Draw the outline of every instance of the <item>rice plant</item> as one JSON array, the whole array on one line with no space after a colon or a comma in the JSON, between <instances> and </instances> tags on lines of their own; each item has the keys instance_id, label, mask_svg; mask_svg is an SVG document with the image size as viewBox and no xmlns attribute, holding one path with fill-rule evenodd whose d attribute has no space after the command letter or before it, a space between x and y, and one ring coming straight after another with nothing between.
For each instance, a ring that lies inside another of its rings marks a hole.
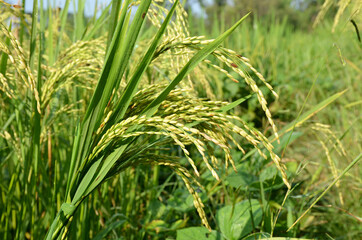
<instances>
[{"instance_id":1,"label":"rice plant","mask_svg":"<svg viewBox=\"0 0 362 240\"><path fill-rule=\"evenodd\" d=\"M346 0L339 0L336 5L338 6L338 10L336 14L335 15L332 30L334 32L343 14L350 5L349 17L348 15L348 20L350 20L356 28L357 33L359 33L357 24L355 23L360 21L360 13L362 2L359 0L354 1ZM328 11L334 4L334 2L330 0L325 0L314 22L314 26L315 26L321 22L321 21L325 16ZM353 20L355 19L359 19L357 21Z\"/></svg>"},{"instance_id":2,"label":"rice plant","mask_svg":"<svg viewBox=\"0 0 362 240\"><path fill-rule=\"evenodd\" d=\"M3 147L1 151L6 182L1 186L6 196L1 220L4 225L4 238L30 238L43 237L45 229L49 228L45 239L65 239L78 209L86 198L108 180L128 168L146 164L168 166L182 179L191 195L203 225L210 229L202 201L195 187L204 188L197 179L200 175L200 168L206 167L217 181L220 177L215 170L221 167L218 151L223 151L225 168L231 165L236 170L230 151L234 147L245 153L242 144L249 143L265 158L264 147L281 173L285 184L290 188L283 163L273 151L273 147L265 136L242 119L230 112L239 102L230 103L214 99L208 80L196 73L199 64L208 64L231 77L227 71L212 64L206 58L211 54L238 73L256 95L277 137L277 130L263 94L256 83L244 69L251 69L266 86L276 95L271 86L246 58L219 45L242 23L245 17L217 38L208 40L201 36L190 37L185 19L186 13L178 1L172 2L169 10L159 1L112 1L110 24L109 34L94 38L95 31L105 19L101 17L85 29L79 17L75 30L84 31L84 35L74 32L74 44L63 38L65 26L64 17L70 1L60 13L60 19L55 18L59 13L49 10L47 23L42 4L35 1L30 27L24 20L25 16L21 10L2 1L1 46L1 97L3 127L1 132ZM158 29L150 41L138 42L146 18ZM192 168L185 167L163 149L178 146ZM192 144L203 160L198 163L186 148ZM204 85L209 98L199 98L195 85ZM69 47L54 46L54 40L69 42ZM14 34L14 25L20 34L21 42ZM131 17L132 6L137 6L136 13ZM52 20L59 27L53 29ZM20 20L19 24L12 20ZM15 19L11 16L21 16Z\"/></svg>"},{"instance_id":3,"label":"rice plant","mask_svg":"<svg viewBox=\"0 0 362 240\"><path fill-rule=\"evenodd\" d=\"M295 49L302 57L312 58L314 52L326 45L326 41L317 43L302 34L291 32L285 23L274 23L269 33L261 26L253 29L244 21L248 16L235 20L235 24L227 30L209 35L208 30L196 35L186 19L191 19L178 0L113 1L98 14L86 19L83 13L87 1L67 1L61 9L53 8L43 9L44 1L33 1L33 15L26 14L22 6L0 1L0 103L1 107L0 120L1 221L0 236L6 239L102 239L107 237L129 239L157 239L174 238L177 230L177 239L208 238L242 239L280 236L303 237L303 232L313 215L309 215L311 208L334 186L338 202L347 202L341 179L361 158L360 154L352 161L354 153L343 144L343 138L329 127L334 118L327 118L312 124L308 123L319 111L347 94L343 88L332 94L321 91L311 96L312 88L304 101L297 98L297 103L293 103L294 96L305 96L304 87L309 88L307 84L300 86L288 81L289 91L284 91L277 75L280 71L273 59L283 58L285 53L279 49L287 45L284 34L294 37L309 46ZM302 171L308 168L302 164L297 168L291 160L299 149L293 141L302 139L306 142L295 141L301 144L315 144L324 154L311 156L324 159L319 168L310 179L300 180ZM312 64L302 68L306 60L290 57L283 66L291 79L299 77L297 71L304 71L307 76L316 74L321 64ZM333 178L325 191L318 195L312 187L325 163ZM336 156L352 160L344 170L338 170L343 166L335 161ZM78 10L71 19L68 15L69 6L76 3ZM336 43L340 58L335 58L333 65L343 59L341 51L346 46ZM297 205L299 191L310 202ZM278 111L283 105L292 110L289 116ZM294 152L285 154L286 147L291 145ZM229 93L230 86L238 90L237 94ZM337 74L344 75L344 71L339 69ZM299 185L306 186L302 191L298 189ZM258 40L250 43L249 37ZM276 122L274 112L279 114ZM353 112L347 116L355 117Z\"/></svg>"},{"instance_id":4,"label":"rice plant","mask_svg":"<svg viewBox=\"0 0 362 240\"><path fill-rule=\"evenodd\" d=\"M331 33L333 21L329 16L311 32L298 28L288 19L278 20L270 16L264 19L256 17L251 24L242 25L225 43L244 55L251 56L250 61L273 86L280 96L278 101L274 101L273 95L269 93L266 97L269 102L278 126L285 125L285 129L293 128L289 123L297 118L300 123L294 125L294 134L290 134L290 141L285 148L276 147L275 151L281 155L289 169L294 165L296 175L288 177L293 186L297 186L281 208L278 227L275 228L274 234L278 235L284 232L282 221L287 225L298 219L298 223L289 230L289 237L302 236L306 238L326 238L330 236L336 238L355 239L358 235L360 211L358 201L361 195L360 191L350 191L350 189L359 189L360 185L358 178L361 169L357 166L348 173L340 184L349 187L338 187L336 183L314 208L308 208L319 195L361 153L361 134L360 99L361 91L357 82L361 77L360 71L361 59L359 55L361 47L352 23L342 23L335 33ZM259 114L262 109L249 101L237 110L256 125L265 125L267 121ZM193 23L191 33L207 35L216 34L222 26L222 22L213 21L212 28L198 27L208 25L202 18ZM246 93L235 83L225 83L221 80L220 87L227 98L236 99ZM331 96L336 97L324 111L319 111L322 103ZM280 192L274 190L270 191L272 202ZM222 79L224 75L211 73L217 79ZM356 20L362 15L349 15L345 15ZM339 148L341 142L346 154ZM264 190L258 199L263 199ZM282 130L278 135L283 138ZM301 120L310 115L310 119ZM283 198L277 202L283 202Z\"/></svg>"}]
</instances>

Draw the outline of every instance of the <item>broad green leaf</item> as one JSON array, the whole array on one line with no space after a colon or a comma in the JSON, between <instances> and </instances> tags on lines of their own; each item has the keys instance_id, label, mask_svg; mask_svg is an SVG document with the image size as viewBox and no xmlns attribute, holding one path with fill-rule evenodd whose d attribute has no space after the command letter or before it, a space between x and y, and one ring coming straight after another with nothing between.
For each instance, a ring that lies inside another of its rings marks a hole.
<instances>
[{"instance_id":1,"label":"broad green leaf","mask_svg":"<svg viewBox=\"0 0 362 240\"><path fill-rule=\"evenodd\" d=\"M261 239L268 240L310 240L312 239L300 238L284 237L274 237L264 236L268 234L265 233L263 234L254 234L242 239L243 240L263 240Z\"/></svg>"},{"instance_id":2,"label":"broad green leaf","mask_svg":"<svg viewBox=\"0 0 362 240\"><path fill-rule=\"evenodd\" d=\"M173 222L171 226L170 225L169 230L174 231L182 228L186 226L187 224L188 219L187 218L185 219L180 219L175 222Z\"/></svg>"},{"instance_id":3,"label":"broad green leaf","mask_svg":"<svg viewBox=\"0 0 362 240\"><path fill-rule=\"evenodd\" d=\"M234 172L227 176L226 179L229 185L235 188L245 189L250 188L251 184L257 182L257 177L253 175L248 172L244 171L237 171L239 172Z\"/></svg>"},{"instance_id":4,"label":"broad green leaf","mask_svg":"<svg viewBox=\"0 0 362 240\"><path fill-rule=\"evenodd\" d=\"M210 232L207 228L203 227L188 227L190 228L186 228L179 230L177 230L177 235L176 239L179 240L221 240L221 235L219 232L215 231L214 230Z\"/></svg>"},{"instance_id":5,"label":"broad green leaf","mask_svg":"<svg viewBox=\"0 0 362 240\"><path fill-rule=\"evenodd\" d=\"M258 177L253 175L248 172L244 171L233 172L229 175L226 178L227 183L231 186L237 189L252 191L260 191L261 183L263 184L263 190L277 189L284 186L282 179L279 172L275 166L270 166L263 169Z\"/></svg>"},{"instance_id":6,"label":"broad green leaf","mask_svg":"<svg viewBox=\"0 0 362 240\"><path fill-rule=\"evenodd\" d=\"M177 211L182 212L187 212L193 209L194 209L193 197L191 196L187 190L183 189L178 189L173 192L172 196L168 199L167 203L167 207L174 209Z\"/></svg>"},{"instance_id":7,"label":"broad green leaf","mask_svg":"<svg viewBox=\"0 0 362 240\"><path fill-rule=\"evenodd\" d=\"M165 213L166 209L166 205L161 202L157 199L152 199L149 204L147 210L147 214L151 217L157 219L157 218L161 218L164 213Z\"/></svg>"},{"instance_id":8,"label":"broad green leaf","mask_svg":"<svg viewBox=\"0 0 362 240\"><path fill-rule=\"evenodd\" d=\"M251 201L247 200L238 203L233 206L229 205L222 208L217 211L216 218L217 223L220 230L225 238L229 240L237 240L246 235L250 233L253 229L253 221L256 227L259 225L262 219L262 210L260 205L257 200L252 199Z\"/></svg>"},{"instance_id":9,"label":"broad green leaf","mask_svg":"<svg viewBox=\"0 0 362 240\"><path fill-rule=\"evenodd\" d=\"M150 222L145 224L145 229L148 230L154 230L158 231L163 230L167 230L168 228L167 229L168 224L165 221L161 220L153 220Z\"/></svg>"}]
</instances>

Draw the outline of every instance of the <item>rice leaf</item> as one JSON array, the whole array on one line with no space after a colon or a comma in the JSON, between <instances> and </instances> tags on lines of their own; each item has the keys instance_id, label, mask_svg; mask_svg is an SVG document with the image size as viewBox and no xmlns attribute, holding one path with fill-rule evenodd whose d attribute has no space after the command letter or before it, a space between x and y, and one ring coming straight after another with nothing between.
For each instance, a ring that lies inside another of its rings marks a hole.
<instances>
[{"instance_id":1,"label":"rice leaf","mask_svg":"<svg viewBox=\"0 0 362 240\"><path fill-rule=\"evenodd\" d=\"M115 31L115 30L119 12L120 12L121 4L122 1L116 0L112 0L112 8L110 17L111 21L109 23L108 37L107 46L107 50L110 45ZM106 11L102 12L105 13L106 13ZM129 5L124 5L127 6ZM108 11L107 12L108 14Z\"/></svg>"},{"instance_id":2,"label":"rice leaf","mask_svg":"<svg viewBox=\"0 0 362 240\"><path fill-rule=\"evenodd\" d=\"M114 117L116 122L123 118L124 115L135 93L140 82L141 78L151 62L158 45L172 17L177 5L180 0L176 0L173 6L170 10L163 23L158 31L155 36L146 53L141 61L137 67L135 72L129 81L126 88L123 93L115 108L115 115ZM114 121L110 120L109 122L111 123Z\"/></svg>"},{"instance_id":3,"label":"rice leaf","mask_svg":"<svg viewBox=\"0 0 362 240\"><path fill-rule=\"evenodd\" d=\"M195 54L190 60L182 69L172 82L163 90L157 98L150 103L142 113L148 117L152 116L157 110L160 105L170 92L172 90L176 87L176 85L202 61L210 54L230 35L243 21L250 13L248 13L229 29L218 37L212 42Z\"/></svg>"},{"instance_id":4,"label":"rice leaf","mask_svg":"<svg viewBox=\"0 0 362 240\"><path fill-rule=\"evenodd\" d=\"M105 23L111 19L109 15L109 10L111 6L111 4L109 4L102 12L101 16L98 18L96 20L93 25L91 29L89 30L88 31L89 27L88 25L87 30L82 38L82 40L87 41L91 40L94 35L95 35L97 31L103 27Z\"/></svg>"},{"instance_id":5,"label":"rice leaf","mask_svg":"<svg viewBox=\"0 0 362 240\"><path fill-rule=\"evenodd\" d=\"M221 108L220 109L221 112L226 112L234 108L250 98L253 95L248 95L248 96L241 98Z\"/></svg>"},{"instance_id":6,"label":"rice leaf","mask_svg":"<svg viewBox=\"0 0 362 240\"><path fill-rule=\"evenodd\" d=\"M7 65L8 55L4 52L2 52L0 60L0 73L5 76L6 71L7 67ZM8 48L10 45L10 40L7 36L5 40L5 44ZM9 31L11 31L12 26L12 22L11 24L10 22Z\"/></svg>"},{"instance_id":7,"label":"rice leaf","mask_svg":"<svg viewBox=\"0 0 362 240\"><path fill-rule=\"evenodd\" d=\"M69 7L70 1L71 0L66 0L64 4L64 6L62 10L61 9L60 18L60 28L58 40L58 44L56 44L55 51L55 57L57 57L59 53L60 49L60 47L62 44L62 38L65 27L68 14Z\"/></svg>"},{"instance_id":8,"label":"rice leaf","mask_svg":"<svg viewBox=\"0 0 362 240\"><path fill-rule=\"evenodd\" d=\"M80 137L81 138L77 156L75 169L78 169L79 162L83 161L80 171L82 170L86 163L86 157L90 149L93 134L100 124L100 120L102 119L104 110L108 102L115 87L122 77L129 60L140 30L144 20L142 17L143 13L147 12L151 2L151 0L145 0L147 1L142 1L138 8L133 21L123 42L121 38L121 33L124 23L120 21L117 26L115 34L111 44L111 48L106 60L106 62L96 88L86 112L86 114L82 124ZM126 1L122 10L121 17L125 16L129 0ZM117 44L122 41L122 44Z\"/></svg>"},{"instance_id":9,"label":"rice leaf","mask_svg":"<svg viewBox=\"0 0 362 240\"><path fill-rule=\"evenodd\" d=\"M290 123L278 132L278 134L280 137L294 129L294 128L299 126L323 109L340 97L348 90L344 90L333 95L316 105L312 108L303 114L296 120ZM256 149L254 149L250 151L240 160L242 161L246 159L256 152ZM271 137L269 138L270 142L274 142L276 139L275 137Z\"/></svg>"},{"instance_id":10,"label":"rice leaf","mask_svg":"<svg viewBox=\"0 0 362 240\"><path fill-rule=\"evenodd\" d=\"M348 172L351 168L359 162L362 157L362 153L360 153L343 171L339 176L332 181L329 185L318 197L308 208L289 228L287 231L287 232L289 231L303 218L313 207L329 190L332 187Z\"/></svg>"}]
</instances>

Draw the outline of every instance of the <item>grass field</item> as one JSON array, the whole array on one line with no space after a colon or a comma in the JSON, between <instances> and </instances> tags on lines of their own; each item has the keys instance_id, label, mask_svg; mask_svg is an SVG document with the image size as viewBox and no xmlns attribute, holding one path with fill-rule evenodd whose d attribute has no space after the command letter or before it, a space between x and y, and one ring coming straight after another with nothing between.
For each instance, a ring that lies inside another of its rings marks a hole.
<instances>
[{"instance_id":1,"label":"grass field","mask_svg":"<svg viewBox=\"0 0 362 240\"><path fill-rule=\"evenodd\" d=\"M33 14L25 14L22 6L0 1L0 192L0 239L7 239L256 239L357 239L361 234L361 177L362 130L361 43L357 36L358 29L350 22L352 3L343 14L337 10L338 25L327 15L316 27L298 28L285 17L248 15L235 17L231 24L225 23L223 14L211 21L188 14L179 1L151 1L115 0L101 11L99 18L86 18L82 10L88 1L76 0L79 11L73 15L67 14L71 1L67 1L63 8L43 9L43 1L34 0ZM361 26L360 13L354 18L357 26Z\"/></svg>"}]
</instances>

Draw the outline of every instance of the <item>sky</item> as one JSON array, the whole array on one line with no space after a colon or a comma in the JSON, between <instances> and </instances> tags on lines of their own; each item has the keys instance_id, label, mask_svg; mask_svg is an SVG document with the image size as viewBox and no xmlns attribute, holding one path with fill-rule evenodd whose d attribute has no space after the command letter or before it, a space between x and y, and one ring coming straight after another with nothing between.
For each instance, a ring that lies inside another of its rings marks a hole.
<instances>
[{"instance_id":1,"label":"sky","mask_svg":"<svg viewBox=\"0 0 362 240\"><path fill-rule=\"evenodd\" d=\"M87 17L93 16L95 5L96 0L86 0L85 8L84 12ZM197 0L186 0L191 4L191 8L193 13L200 16L205 14ZM52 6L64 8L65 0L43 0L44 8L47 8L47 3L50 2ZM291 0L291 6L297 9L303 10L306 6L304 6L305 0ZM98 10L105 8L112 0L97 0ZM25 11L29 13L32 12L33 0L26 0ZM71 3L69 7L69 12L74 14L74 8L75 10L77 5L73 4L78 2L78 0L71 0ZM4 0L11 4L19 4L20 0ZM204 0L205 5L213 4L213 0ZM228 4L232 4L232 2L238 0L227 0ZM98 11L98 15L99 17L102 11ZM37 0L39 2L42 0ZM180 1L186 1L182 0Z\"/></svg>"},{"instance_id":2,"label":"sky","mask_svg":"<svg viewBox=\"0 0 362 240\"><path fill-rule=\"evenodd\" d=\"M85 16L89 16L93 15L95 6L95 0L87 0L85 6ZM64 8L65 0L43 0L44 8L47 8L48 2L50 2L52 6ZM32 12L33 4L33 0L26 0L25 8L25 12ZM98 0L98 8L103 8L108 5L111 1L112 0ZM73 13L75 8L74 3L75 2L76 3L79 1L71 1L71 3L69 7L69 12ZM4 0L7 2L13 4L18 4L19 0Z\"/></svg>"},{"instance_id":3,"label":"sky","mask_svg":"<svg viewBox=\"0 0 362 240\"><path fill-rule=\"evenodd\" d=\"M86 0L85 11L85 15L88 16L92 16L94 12L95 4L96 0ZM47 5L48 1L50 2L52 6L59 7L63 7L65 2L65 0L47 0L43 0L44 6L44 8L47 8ZM189 1L192 5L192 9L196 14L200 14L202 11L200 6L197 1ZM112 0L98 0L98 9L101 9L106 7ZM33 0L26 0L25 8L25 12L32 12ZM69 8L69 12L73 14L75 7L74 6L74 2L78 2L77 0L73 0L70 5ZM22 1L18 0L4 0L7 2L11 4L17 4ZM212 2L212 0L208 0L207 2Z\"/></svg>"}]
</instances>

